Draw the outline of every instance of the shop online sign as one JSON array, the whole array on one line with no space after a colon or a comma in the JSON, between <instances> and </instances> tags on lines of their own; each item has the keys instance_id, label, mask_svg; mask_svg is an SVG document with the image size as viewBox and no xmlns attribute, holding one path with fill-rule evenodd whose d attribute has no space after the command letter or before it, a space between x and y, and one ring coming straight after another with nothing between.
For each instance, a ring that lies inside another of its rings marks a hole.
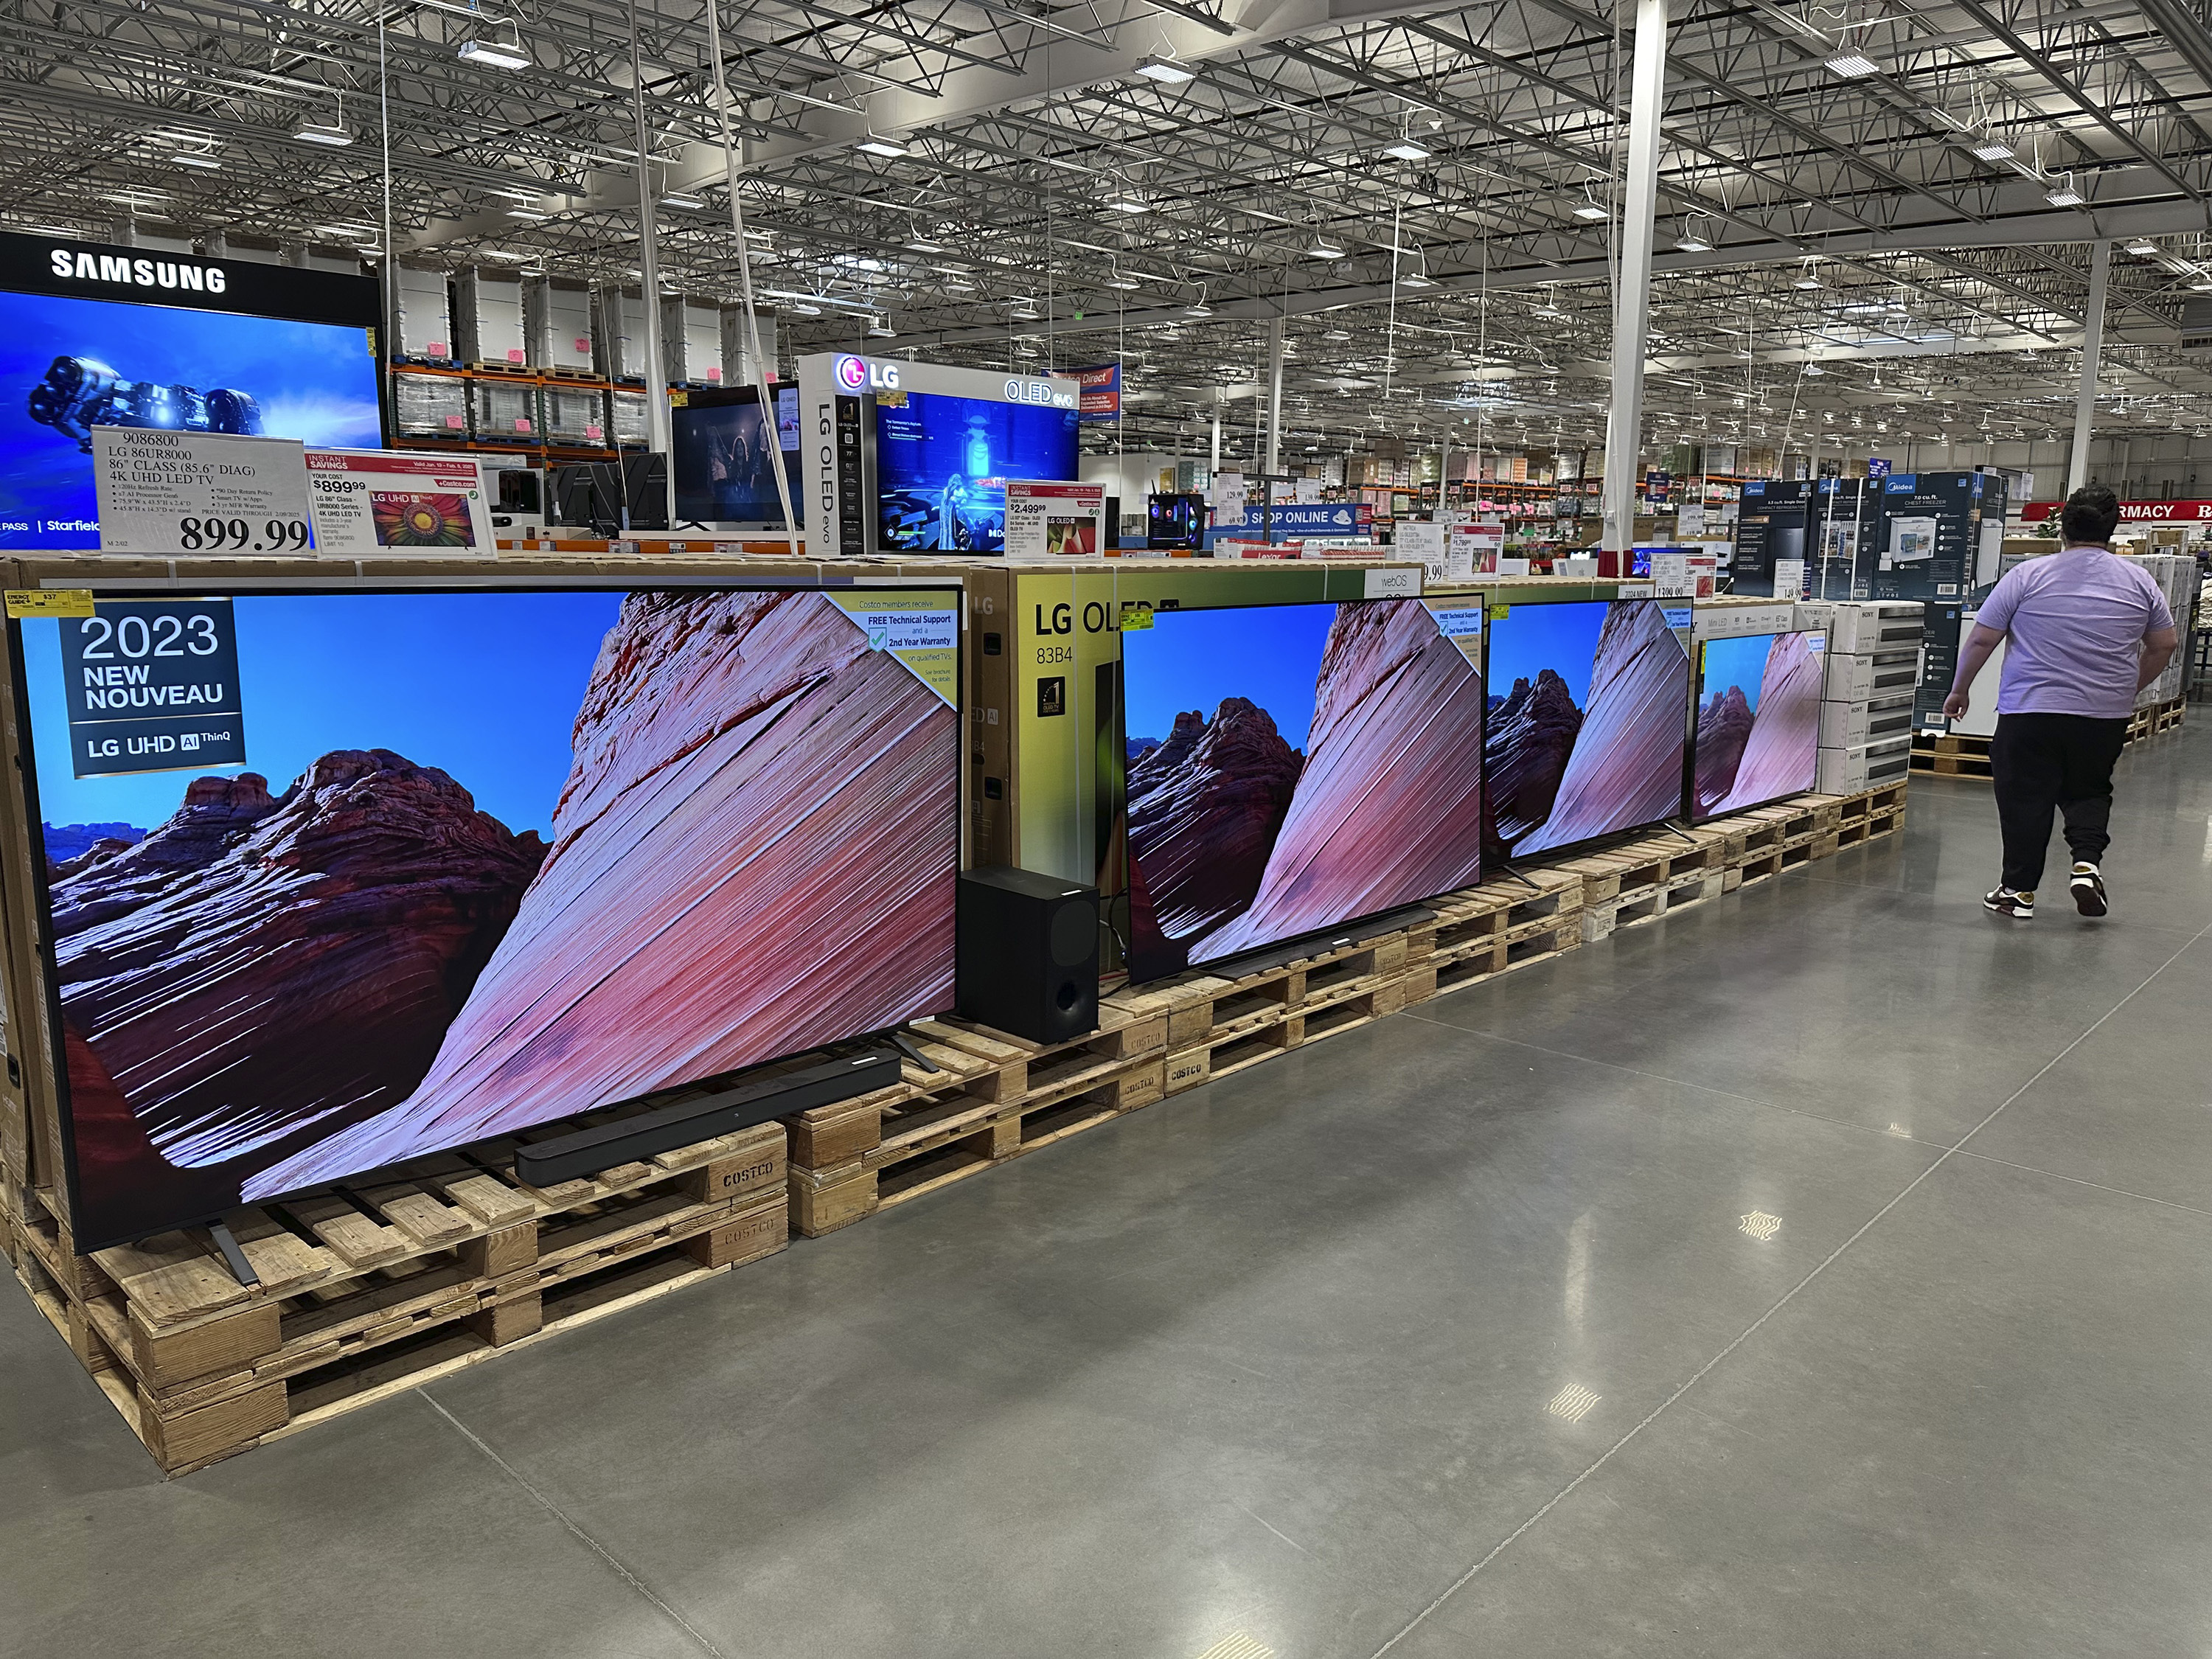
<instances>
[{"instance_id":1,"label":"shop online sign","mask_svg":"<svg viewBox=\"0 0 2212 1659\"><path fill-rule=\"evenodd\" d=\"M2153 501L2125 501L2119 503L2121 522L2189 523L2212 523L2212 500L2178 500ZM2026 503L2021 510L2024 521L2034 523L2057 517L2064 503L2054 501Z\"/></svg>"}]
</instances>

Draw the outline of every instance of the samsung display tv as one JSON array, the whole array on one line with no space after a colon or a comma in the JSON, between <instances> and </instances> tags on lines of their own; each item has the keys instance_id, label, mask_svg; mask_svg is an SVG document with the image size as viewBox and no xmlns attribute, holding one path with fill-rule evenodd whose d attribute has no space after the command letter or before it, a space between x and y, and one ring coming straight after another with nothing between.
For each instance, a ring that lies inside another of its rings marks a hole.
<instances>
[{"instance_id":1,"label":"samsung display tv","mask_svg":"<svg viewBox=\"0 0 2212 1659\"><path fill-rule=\"evenodd\" d=\"M799 474L798 390L793 386L776 387L777 432L772 440L768 434L758 388L751 386L687 390L672 397L672 468L677 523L728 530L782 530L785 518L774 469L777 459L783 466L793 508L804 526L803 488Z\"/></svg>"},{"instance_id":2,"label":"samsung display tv","mask_svg":"<svg viewBox=\"0 0 2212 1659\"><path fill-rule=\"evenodd\" d=\"M1815 788L1827 635L1824 629L1711 639L1700 643L1691 817L1698 823Z\"/></svg>"},{"instance_id":3,"label":"samsung display tv","mask_svg":"<svg viewBox=\"0 0 2212 1659\"><path fill-rule=\"evenodd\" d=\"M1005 547L1006 484L1008 480L1073 481L1077 474L1079 416L1077 410L915 392L878 393L875 416L879 546L884 550L1001 553Z\"/></svg>"},{"instance_id":4,"label":"samsung display tv","mask_svg":"<svg viewBox=\"0 0 2212 1659\"><path fill-rule=\"evenodd\" d=\"M374 279L243 261L0 232L0 550L96 549L99 542L91 432L102 425L292 438L320 447L376 448L385 441L374 341L380 301Z\"/></svg>"},{"instance_id":5,"label":"samsung display tv","mask_svg":"<svg viewBox=\"0 0 2212 1659\"><path fill-rule=\"evenodd\" d=\"M38 899L77 1247L95 1248L859 1036L952 1008L959 842L958 588L410 590L98 597L94 616L13 620Z\"/></svg>"},{"instance_id":6,"label":"samsung display tv","mask_svg":"<svg viewBox=\"0 0 2212 1659\"><path fill-rule=\"evenodd\" d=\"M1689 656L1657 599L1511 604L1496 608L1490 625L1487 665L1489 704L1484 755L1486 857L1497 860L1559 849L1664 821L1681 811L1691 673Z\"/></svg>"},{"instance_id":7,"label":"samsung display tv","mask_svg":"<svg viewBox=\"0 0 2212 1659\"><path fill-rule=\"evenodd\" d=\"M1127 805L1127 967L1133 982L1233 958L1479 883L1483 703L1480 606L1448 613L1413 599L1157 611L1150 626L1121 634Z\"/></svg>"}]
</instances>

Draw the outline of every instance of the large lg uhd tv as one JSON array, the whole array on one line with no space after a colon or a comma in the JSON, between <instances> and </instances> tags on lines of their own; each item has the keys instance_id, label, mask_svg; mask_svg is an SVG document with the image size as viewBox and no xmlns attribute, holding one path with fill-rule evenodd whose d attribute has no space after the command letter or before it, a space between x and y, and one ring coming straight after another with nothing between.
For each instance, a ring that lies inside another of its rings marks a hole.
<instances>
[{"instance_id":1,"label":"large lg uhd tv","mask_svg":"<svg viewBox=\"0 0 2212 1659\"><path fill-rule=\"evenodd\" d=\"M15 621L18 707L27 711L27 822L37 827L54 1053L64 1057L64 1120L78 1247L93 1248L887 1028L953 1006L955 887L960 848L957 588L400 591L98 598L94 617Z\"/></svg>"},{"instance_id":2,"label":"large lg uhd tv","mask_svg":"<svg viewBox=\"0 0 2212 1659\"><path fill-rule=\"evenodd\" d=\"M921 392L878 394L876 409L876 456L879 510L878 544L885 550L997 553L1005 548L1006 483L1010 479L1037 481L1074 480L1078 470L1078 410Z\"/></svg>"},{"instance_id":3,"label":"large lg uhd tv","mask_svg":"<svg viewBox=\"0 0 2212 1659\"><path fill-rule=\"evenodd\" d=\"M1656 599L1510 605L1489 625L1489 707L1484 762L1486 856L1498 860L1559 848L1663 821L1680 811L1691 678L1689 657Z\"/></svg>"},{"instance_id":4,"label":"large lg uhd tv","mask_svg":"<svg viewBox=\"0 0 2212 1659\"><path fill-rule=\"evenodd\" d=\"M378 284L371 278L223 258L0 233L0 550L96 549L99 544L91 429L104 425L292 438L320 447L374 448L384 442L374 336L379 319Z\"/></svg>"},{"instance_id":5,"label":"large lg uhd tv","mask_svg":"<svg viewBox=\"0 0 2212 1659\"><path fill-rule=\"evenodd\" d=\"M1698 822L1814 789L1816 781L1826 635L1824 629L1707 640L1700 644L1698 714L1693 750L1692 818Z\"/></svg>"},{"instance_id":6,"label":"large lg uhd tv","mask_svg":"<svg viewBox=\"0 0 2212 1659\"><path fill-rule=\"evenodd\" d=\"M1158 611L1150 626L1121 635L1127 815L1128 969L1134 982L1228 958L1419 902L1479 882L1483 699L1479 607L1454 613L1449 623L1418 599Z\"/></svg>"}]
</instances>

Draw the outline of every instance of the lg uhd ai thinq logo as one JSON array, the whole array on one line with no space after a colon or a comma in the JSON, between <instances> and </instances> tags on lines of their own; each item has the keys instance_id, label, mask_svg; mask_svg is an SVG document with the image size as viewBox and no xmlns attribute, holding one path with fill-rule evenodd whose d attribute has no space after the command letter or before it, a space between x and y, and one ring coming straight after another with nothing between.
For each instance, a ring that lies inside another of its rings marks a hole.
<instances>
[{"instance_id":1,"label":"lg uhd ai thinq logo","mask_svg":"<svg viewBox=\"0 0 2212 1659\"><path fill-rule=\"evenodd\" d=\"M221 266L189 264L179 261L100 255L55 247L50 253L50 269L57 278L125 284L140 288L180 289L220 295L226 291L228 276Z\"/></svg>"},{"instance_id":2,"label":"lg uhd ai thinq logo","mask_svg":"<svg viewBox=\"0 0 2212 1659\"><path fill-rule=\"evenodd\" d=\"M899 385L899 367L895 364L872 364L858 356L847 356L839 357L835 367L836 379L846 390L856 392L866 389L896 390Z\"/></svg>"}]
</instances>

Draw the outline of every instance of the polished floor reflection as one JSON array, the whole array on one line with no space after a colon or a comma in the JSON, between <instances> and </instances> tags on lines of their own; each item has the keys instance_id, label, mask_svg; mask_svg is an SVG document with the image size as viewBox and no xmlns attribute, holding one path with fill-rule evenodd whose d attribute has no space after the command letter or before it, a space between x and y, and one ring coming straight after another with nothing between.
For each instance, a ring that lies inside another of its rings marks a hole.
<instances>
[{"instance_id":1,"label":"polished floor reflection","mask_svg":"<svg viewBox=\"0 0 2212 1659\"><path fill-rule=\"evenodd\" d=\"M1984 785L1916 782L1908 834L1328 1042L751 1267L167 1485L20 1292L0 1294L0 1654L693 1656L1370 1659L1395 1656L2199 1655L2212 1638L2212 1103L2203 988L2212 979L2212 719L2123 761L2108 922L2084 924L2058 899L2026 926L1984 915L1997 837Z\"/></svg>"}]
</instances>

